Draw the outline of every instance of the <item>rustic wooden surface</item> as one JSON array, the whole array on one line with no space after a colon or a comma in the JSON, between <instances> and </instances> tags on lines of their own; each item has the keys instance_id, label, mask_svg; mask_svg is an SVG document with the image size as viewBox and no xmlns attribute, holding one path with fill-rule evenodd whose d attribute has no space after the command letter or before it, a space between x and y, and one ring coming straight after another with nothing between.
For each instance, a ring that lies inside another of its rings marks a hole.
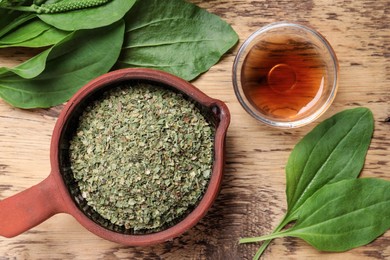
<instances>
[{"instance_id":1,"label":"rustic wooden surface","mask_svg":"<svg viewBox=\"0 0 390 260\"><path fill-rule=\"evenodd\" d=\"M244 0L192 0L198 5L220 16L232 25L240 37L240 43L224 56L221 61L192 83L208 94L226 102L231 112L232 120L227 139L227 163L221 192L213 207L201 222L182 236L164 244L145 248L123 246L106 241L88 232L70 216L63 214L56 215L44 223L17 237L9 239L0 238L0 259L250 259L259 247L255 244L237 245L240 237L268 234L278 223L286 209L284 166L294 145L319 122L341 110L361 106L371 108L375 118L375 133L366 160L362 176L390 179L390 1L386 0L329 1L313 0L250 1ZM338 56L340 65L339 91L333 105L319 120L305 127L294 130L283 130L273 129L257 122L244 111L234 95L231 79L231 67L239 46L254 30L268 23L282 20L298 22L315 27L328 39ZM0 100L0 200L42 181L50 172L49 153L51 133L62 106L50 109L22 110L14 108ZM390 230L369 245L341 253L329 253L319 252L300 240L292 238L276 239L264 254L263 259L390 259ZM0 50L0 66L13 66L30 55L18 49Z\"/></svg>"}]
</instances>

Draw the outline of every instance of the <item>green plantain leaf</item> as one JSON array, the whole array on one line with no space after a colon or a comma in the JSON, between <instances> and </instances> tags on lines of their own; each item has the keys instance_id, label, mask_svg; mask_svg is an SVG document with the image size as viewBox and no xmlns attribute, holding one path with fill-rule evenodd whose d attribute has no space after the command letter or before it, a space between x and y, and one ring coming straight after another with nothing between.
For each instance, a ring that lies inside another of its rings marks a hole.
<instances>
[{"instance_id":1,"label":"green plantain leaf","mask_svg":"<svg viewBox=\"0 0 390 260\"><path fill-rule=\"evenodd\" d=\"M0 67L0 83L2 79L2 78L11 76L15 74L20 77L27 79L33 78L37 76L41 73L42 73L46 66L46 61L49 55L53 48L50 48L33 57L21 64L17 66L12 68L4 67Z\"/></svg>"},{"instance_id":2,"label":"green plantain leaf","mask_svg":"<svg viewBox=\"0 0 390 260\"><path fill-rule=\"evenodd\" d=\"M22 108L48 107L60 104L66 101L80 88L85 84L94 78L109 71L117 59L123 42L124 26L124 22L120 21L112 25L94 30L88 30L78 31L70 35L61 42L53 47L51 51L47 54L47 63L44 71L36 77L29 79L24 79L17 75L10 73L4 73L0 78L0 96L6 101L14 106Z\"/></svg>"},{"instance_id":3,"label":"green plantain leaf","mask_svg":"<svg viewBox=\"0 0 390 260\"><path fill-rule=\"evenodd\" d=\"M126 27L125 42L117 66L121 68L128 67L141 67L152 68L166 71L188 80L192 80L201 73L205 72L220 59L222 55L232 47L237 41L238 37L230 25L225 22L218 17L190 3L184 1L172 0L165 0L163 5L160 0L139 0L125 17Z\"/></svg>"},{"instance_id":4,"label":"green plantain leaf","mask_svg":"<svg viewBox=\"0 0 390 260\"><path fill-rule=\"evenodd\" d=\"M48 14L39 14L38 16L42 21L55 27L61 30L70 31L78 30L83 29L90 29L97 28L109 25L123 18L126 13L130 10L136 1L137 0L114 0L106 4L96 7L77 10L67 12Z\"/></svg>"},{"instance_id":5,"label":"green plantain leaf","mask_svg":"<svg viewBox=\"0 0 390 260\"><path fill-rule=\"evenodd\" d=\"M345 180L324 186L302 205L296 224L284 233L284 235L299 237L318 249L326 251L345 251L369 243L382 234L390 228L390 182L385 180L364 178L366 179L359 179Z\"/></svg>"},{"instance_id":6,"label":"green plantain leaf","mask_svg":"<svg viewBox=\"0 0 390 260\"><path fill-rule=\"evenodd\" d=\"M18 23L20 26L20 20L22 20L29 16L34 17L35 17L35 14L28 14L21 12L13 10L5 9L1 9L5 6L9 5L8 1L3 0L0 0L0 37L5 34L8 30L3 30L7 27L12 25L13 27L17 25ZM30 5L34 2L31 0L27 0L23 1L21 0L17 2L19 3L14 3L14 5Z\"/></svg>"},{"instance_id":7,"label":"green plantain leaf","mask_svg":"<svg viewBox=\"0 0 390 260\"><path fill-rule=\"evenodd\" d=\"M390 182L382 179L366 178L361 179L349 179L326 185L311 196L300 208L295 225L284 231L261 237L245 239L240 240L241 243L252 242L281 237L291 236L303 239L319 250L328 251L344 251L370 243L372 241L390 228Z\"/></svg>"},{"instance_id":8,"label":"green plantain leaf","mask_svg":"<svg viewBox=\"0 0 390 260\"><path fill-rule=\"evenodd\" d=\"M0 37L4 36L5 35L23 24L28 21L35 18L37 14L24 13L16 11L4 9L0 9Z\"/></svg>"},{"instance_id":9,"label":"green plantain leaf","mask_svg":"<svg viewBox=\"0 0 390 260\"><path fill-rule=\"evenodd\" d=\"M354 108L356 109L345 110L322 122L299 142L293 150L289 158L286 168L287 187L286 188L288 207L288 215L292 214L296 210L316 191L326 184L349 178L356 178L359 174L364 164L365 158L372 136L374 126L372 112L366 108Z\"/></svg>"},{"instance_id":10,"label":"green plantain leaf","mask_svg":"<svg viewBox=\"0 0 390 260\"><path fill-rule=\"evenodd\" d=\"M303 138L294 148L289 158L286 168L286 172L287 184L286 189L288 209L284 218L275 229L273 234L277 233L290 222L296 219L300 212L302 204L314 194L318 190L328 184L342 180L356 178L359 174L364 164L366 154L372 137L374 126L373 116L370 110L366 108L354 108L356 109L345 110L322 122ZM265 240L253 259L258 259L270 243L270 240ZM247 238L240 241L253 242L260 241L255 238Z\"/></svg>"},{"instance_id":11,"label":"green plantain leaf","mask_svg":"<svg viewBox=\"0 0 390 260\"><path fill-rule=\"evenodd\" d=\"M0 39L0 44L12 44L22 42L33 38L36 37L44 32L50 28L51 27L38 19L36 18L34 19L29 21L28 23L24 24L24 26L16 28L17 29L11 32L10 32L1 38Z\"/></svg>"},{"instance_id":12,"label":"green plantain leaf","mask_svg":"<svg viewBox=\"0 0 390 260\"><path fill-rule=\"evenodd\" d=\"M0 48L11 47L34 47L32 48L40 47L49 46L57 43L66 37L70 33L63 31L59 30L47 24L36 18L25 23L24 26L19 27L0 38Z\"/></svg>"}]
</instances>

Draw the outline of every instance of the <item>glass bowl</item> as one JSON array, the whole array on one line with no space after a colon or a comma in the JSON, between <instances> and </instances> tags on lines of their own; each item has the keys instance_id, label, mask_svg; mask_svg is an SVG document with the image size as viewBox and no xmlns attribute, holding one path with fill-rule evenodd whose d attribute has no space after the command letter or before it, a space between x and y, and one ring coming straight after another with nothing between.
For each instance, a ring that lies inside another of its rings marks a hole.
<instances>
[{"instance_id":1,"label":"glass bowl","mask_svg":"<svg viewBox=\"0 0 390 260\"><path fill-rule=\"evenodd\" d=\"M242 44L234 61L233 68L233 84L235 93L240 103L247 112L256 119L270 126L281 128L293 128L303 126L315 120L326 111L334 99L337 91L338 77L338 62L334 51L325 38L318 32L306 26L287 22L276 22L265 26L256 31Z\"/></svg>"}]
</instances>

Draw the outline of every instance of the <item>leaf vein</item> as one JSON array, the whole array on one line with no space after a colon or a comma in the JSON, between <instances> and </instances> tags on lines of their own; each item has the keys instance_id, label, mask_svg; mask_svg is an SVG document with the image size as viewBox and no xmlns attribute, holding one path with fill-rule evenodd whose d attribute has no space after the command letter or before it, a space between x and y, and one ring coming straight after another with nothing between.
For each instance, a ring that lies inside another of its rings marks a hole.
<instances>
[{"instance_id":1,"label":"leaf vein","mask_svg":"<svg viewBox=\"0 0 390 260\"><path fill-rule=\"evenodd\" d=\"M165 45L169 45L185 43L189 43L206 42L210 42L215 40L213 39L202 39L198 40L189 40L177 41L167 42L155 43L140 45L129 45L122 47L122 50L134 48L154 47L157 47Z\"/></svg>"},{"instance_id":2,"label":"leaf vein","mask_svg":"<svg viewBox=\"0 0 390 260\"><path fill-rule=\"evenodd\" d=\"M129 28L126 32L127 33L133 32L133 31L141 29L145 27L149 26L162 22L170 21L181 20L192 20L194 19L189 19L184 17L180 17L178 18L167 18L163 19L155 20L151 22L142 24L140 26L136 27Z\"/></svg>"},{"instance_id":3,"label":"leaf vein","mask_svg":"<svg viewBox=\"0 0 390 260\"><path fill-rule=\"evenodd\" d=\"M315 179L318 175L318 172L322 169L323 169L326 164L328 163L329 159L331 156L345 139L350 135L352 131L359 123L362 119L368 112L366 110L359 119L351 128L342 138L332 150L329 155L324 162L319 165L321 165L318 170L316 170L315 174L313 174L311 179L305 189L303 190L302 195L305 193L312 184ZM302 199L303 196L300 196L297 200L295 204L296 205L298 205ZM311 156L312 158L314 148L313 149L309 157L308 162L310 159ZM304 168L304 169L302 173L305 172L306 167L307 165L307 161ZM329 129L333 128L336 124L329 128ZM317 146L319 142L317 142L315 146ZM325 136L325 135L326 134L322 135ZM321 139L323 138L322 136Z\"/></svg>"},{"instance_id":4,"label":"leaf vein","mask_svg":"<svg viewBox=\"0 0 390 260\"><path fill-rule=\"evenodd\" d=\"M298 229L296 230L301 230L312 229L313 227L317 227L328 223L355 213L359 213L358 212L367 210L378 205L386 203L390 203L390 201L389 200L385 200L383 201L377 202L368 206L363 208L359 208L352 211L348 212L345 213L326 220L309 226L303 228L299 228L299 223L298 225Z\"/></svg>"}]
</instances>

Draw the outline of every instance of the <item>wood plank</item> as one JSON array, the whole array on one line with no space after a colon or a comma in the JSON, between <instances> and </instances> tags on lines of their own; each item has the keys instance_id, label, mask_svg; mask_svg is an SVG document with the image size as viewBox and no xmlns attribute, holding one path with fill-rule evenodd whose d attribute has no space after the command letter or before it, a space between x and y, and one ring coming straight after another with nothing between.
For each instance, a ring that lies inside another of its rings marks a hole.
<instances>
[{"instance_id":1,"label":"wood plank","mask_svg":"<svg viewBox=\"0 0 390 260\"><path fill-rule=\"evenodd\" d=\"M375 130L362 175L364 177L378 177L390 180L390 121L390 6L387 0L334 1L306 0L256 1L236 0L192 0L192 2L225 19L239 33L240 43L225 55L220 62L192 83L211 97L223 100L229 107L232 117L227 140L227 158L225 174L220 195L212 208L200 223L180 237L164 244L144 248L138 247L127 247L106 241L90 233L71 217L64 214L57 215L20 236L10 239L0 238L0 259L201 259L251 259L258 248L256 244L238 245L238 238L268 234L276 226L286 209L284 166L294 145L319 122L341 110L361 106L371 108L375 118ZM326 37L333 47L338 57L340 65L339 91L333 104L325 114L315 122L302 128L291 130L274 129L257 122L244 111L235 97L231 80L232 63L240 45L255 30L268 23L282 20L303 23L316 29ZM0 99L0 200L42 181L50 172L49 152L51 133L62 106L48 109L24 110L13 108ZM275 239L264 255L263 259L390 259L390 231L370 244L343 253L331 253L319 252L304 242L294 238ZM24 49L0 49L0 66L13 66L30 57L32 53Z\"/></svg>"}]
</instances>

